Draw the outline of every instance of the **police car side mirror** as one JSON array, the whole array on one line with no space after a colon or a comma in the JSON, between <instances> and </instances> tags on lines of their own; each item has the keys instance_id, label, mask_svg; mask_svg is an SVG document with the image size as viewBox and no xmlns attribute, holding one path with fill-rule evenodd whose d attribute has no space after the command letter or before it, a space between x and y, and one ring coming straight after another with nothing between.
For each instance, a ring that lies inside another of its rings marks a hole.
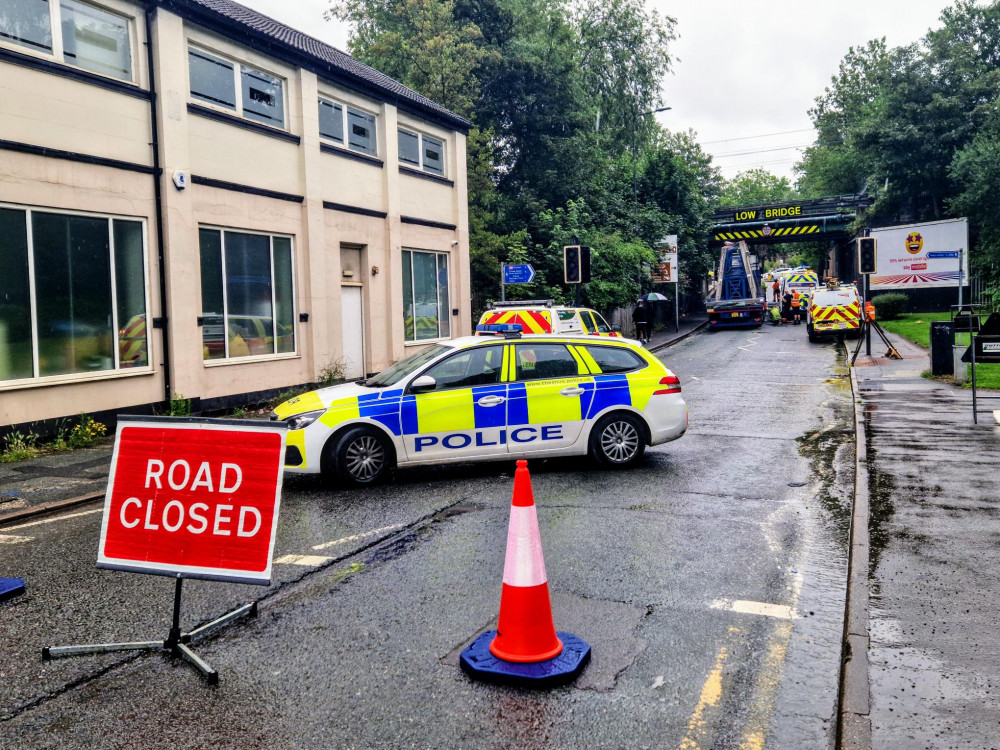
<instances>
[{"instance_id":1,"label":"police car side mirror","mask_svg":"<svg viewBox=\"0 0 1000 750\"><path fill-rule=\"evenodd\" d=\"M614 324L611 328L612 332L620 332L622 331L622 327L618 324Z\"/></svg>"},{"instance_id":2,"label":"police car side mirror","mask_svg":"<svg viewBox=\"0 0 1000 750\"><path fill-rule=\"evenodd\" d=\"M410 392L415 394L434 390L436 386L436 381L432 376L426 375L421 375L412 382L409 388Z\"/></svg>"}]
</instances>

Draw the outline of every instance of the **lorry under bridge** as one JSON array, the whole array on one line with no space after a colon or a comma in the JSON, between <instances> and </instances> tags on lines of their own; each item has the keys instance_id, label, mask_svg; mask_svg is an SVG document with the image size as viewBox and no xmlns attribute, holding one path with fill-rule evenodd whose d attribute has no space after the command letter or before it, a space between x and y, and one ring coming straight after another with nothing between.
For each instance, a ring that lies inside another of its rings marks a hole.
<instances>
[{"instance_id":1,"label":"lorry under bridge","mask_svg":"<svg viewBox=\"0 0 1000 750\"><path fill-rule=\"evenodd\" d=\"M826 270L831 275L847 278L855 277L855 263L851 246L855 234L849 229L855 221L872 203L872 197L865 195L843 195L769 204L740 206L721 209L713 215L714 226L711 232L709 246L718 247L726 243L744 241L750 246L819 241L829 243L830 253Z\"/></svg>"}]
</instances>

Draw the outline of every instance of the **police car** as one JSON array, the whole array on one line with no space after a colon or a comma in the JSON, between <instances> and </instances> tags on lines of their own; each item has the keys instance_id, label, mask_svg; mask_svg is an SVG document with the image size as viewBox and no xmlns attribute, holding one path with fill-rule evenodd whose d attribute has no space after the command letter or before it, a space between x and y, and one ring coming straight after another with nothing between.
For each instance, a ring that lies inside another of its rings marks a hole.
<instances>
[{"instance_id":1,"label":"police car","mask_svg":"<svg viewBox=\"0 0 1000 750\"><path fill-rule=\"evenodd\" d=\"M315 390L282 403L271 416L287 422L285 470L291 473L322 473L356 486L380 482L394 466L590 454L599 464L622 468L640 460L646 447L679 438L687 430L688 416L678 377L635 342L623 339L597 339L586 336L534 336L522 338L516 333L502 338L466 337L430 345L367 380Z\"/></svg>"},{"instance_id":2,"label":"police car","mask_svg":"<svg viewBox=\"0 0 1000 750\"><path fill-rule=\"evenodd\" d=\"M476 327L476 335L499 335L511 331L519 331L525 334L556 334L571 335L584 334L598 336L621 337L621 328L617 325L611 325L594 309L555 305L552 299L494 303L485 311Z\"/></svg>"}]
</instances>

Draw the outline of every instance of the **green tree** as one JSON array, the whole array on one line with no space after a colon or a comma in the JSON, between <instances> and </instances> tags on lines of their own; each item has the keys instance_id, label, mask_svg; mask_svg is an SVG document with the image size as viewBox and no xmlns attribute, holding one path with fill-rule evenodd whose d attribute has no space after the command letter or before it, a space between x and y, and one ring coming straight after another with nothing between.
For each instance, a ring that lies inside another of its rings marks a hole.
<instances>
[{"instance_id":1,"label":"green tree","mask_svg":"<svg viewBox=\"0 0 1000 750\"><path fill-rule=\"evenodd\" d=\"M631 245L620 238L633 235L636 214L646 244L659 239L670 225L669 215L651 199L635 206L632 175L643 169L657 128L653 120L642 115L657 105L661 78L670 68L669 44L674 38L674 21L646 11L642 0L446 0L333 0L331 14L352 23L354 32L348 49L358 58L469 119L474 125L467 139L472 279L475 300L499 297L499 265L507 261L533 262L540 275L535 284L508 291L514 295L565 297L574 291L563 287L561 246L567 241L557 224L571 226L594 247L594 270L602 275L592 287L597 303L633 298L635 291L616 267L633 262Z\"/></svg>"},{"instance_id":2,"label":"green tree","mask_svg":"<svg viewBox=\"0 0 1000 750\"><path fill-rule=\"evenodd\" d=\"M669 45L676 39L674 18L660 16L657 12L646 12L644 0L585 0L575 16L580 39L580 65L590 107L594 112L595 129L600 131L604 140L620 145L629 144L646 145L654 131L653 120L642 115L659 105L661 81L670 70Z\"/></svg>"},{"instance_id":3,"label":"green tree","mask_svg":"<svg viewBox=\"0 0 1000 750\"><path fill-rule=\"evenodd\" d=\"M490 53L481 43L481 30L473 23L460 23L455 20L453 0L335 0L330 7L330 16L352 23L354 31L348 45L350 52L364 62L404 83L457 114L468 116L472 111L478 96L477 68Z\"/></svg>"},{"instance_id":4,"label":"green tree","mask_svg":"<svg viewBox=\"0 0 1000 750\"><path fill-rule=\"evenodd\" d=\"M674 133L661 133L649 150L643 165L640 181L640 198L644 206L655 207L657 213L645 212L641 236L651 242L670 234L677 234L685 288L690 293L695 293L700 282L714 266L717 259L716 252L708 249L713 213L718 202L723 181L710 156L702 150L693 131Z\"/></svg>"},{"instance_id":5,"label":"green tree","mask_svg":"<svg viewBox=\"0 0 1000 750\"><path fill-rule=\"evenodd\" d=\"M789 179L784 177L779 177L761 167L740 172L731 179L725 181L722 187L719 201L721 206L730 207L748 205L761 205L791 200L798 196Z\"/></svg>"}]
</instances>

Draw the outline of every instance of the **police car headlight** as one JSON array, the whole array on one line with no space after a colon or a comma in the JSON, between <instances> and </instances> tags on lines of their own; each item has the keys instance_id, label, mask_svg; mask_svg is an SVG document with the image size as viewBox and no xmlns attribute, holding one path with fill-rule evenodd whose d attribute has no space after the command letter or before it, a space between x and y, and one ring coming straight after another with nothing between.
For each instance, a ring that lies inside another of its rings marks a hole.
<instances>
[{"instance_id":1,"label":"police car headlight","mask_svg":"<svg viewBox=\"0 0 1000 750\"><path fill-rule=\"evenodd\" d=\"M326 412L325 408L295 415L285 420L289 430L299 430L303 429L314 422Z\"/></svg>"}]
</instances>

